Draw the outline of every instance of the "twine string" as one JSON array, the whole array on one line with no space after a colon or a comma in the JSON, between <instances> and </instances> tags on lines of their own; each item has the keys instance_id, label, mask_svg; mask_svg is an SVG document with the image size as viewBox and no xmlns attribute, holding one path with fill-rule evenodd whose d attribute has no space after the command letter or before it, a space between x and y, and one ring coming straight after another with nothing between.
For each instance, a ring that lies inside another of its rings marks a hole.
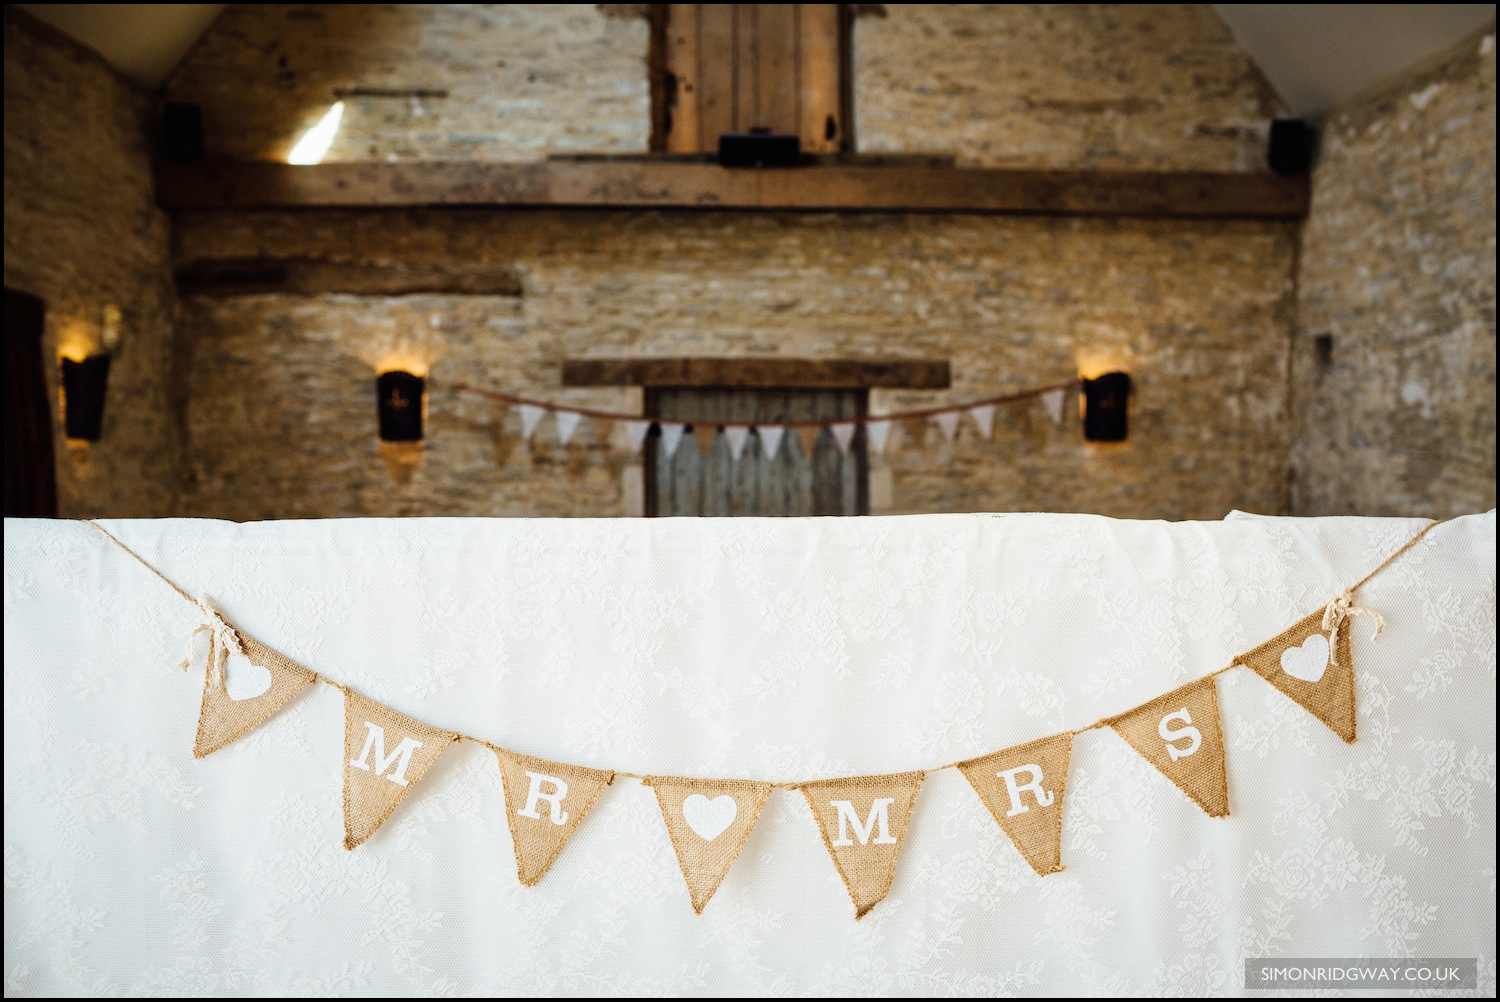
<instances>
[{"instance_id":1,"label":"twine string","mask_svg":"<svg viewBox=\"0 0 1500 1002\"><path fill-rule=\"evenodd\" d=\"M189 639L189 663L191 659L192 639L206 629L214 637L210 654L210 670L217 651L243 653L238 633L206 599L194 597L93 520L84 520L188 602L200 610L208 621L194 630ZM1441 522L1433 521L1425 526L1352 587L1345 589L1325 606L1323 628L1331 631L1330 648L1336 636L1336 630L1354 616L1363 615L1376 619L1376 636L1383 629L1384 620L1377 612L1353 605L1353 593L1392 564ZM1136 707L1119 713L1099 718L1089 725L1057 734L1074 737L1091 730L1108 726L1140 709ZM473 742L500 754L519 754L487 740L461 732L448 732L455 735L454 740ZM918 771L924 778L933 773L957 767L987 756L970 756ZM359 694L353 688L309 669L312 681L329 685L346 694ZM797 790L818 780L770 782L774 789ZM643 781L660 773L638 773L613 769L614 777ZM1207 674L1204 678L1215 677L1239 666L1238 660Z\"/></svg>"}]
</instances>

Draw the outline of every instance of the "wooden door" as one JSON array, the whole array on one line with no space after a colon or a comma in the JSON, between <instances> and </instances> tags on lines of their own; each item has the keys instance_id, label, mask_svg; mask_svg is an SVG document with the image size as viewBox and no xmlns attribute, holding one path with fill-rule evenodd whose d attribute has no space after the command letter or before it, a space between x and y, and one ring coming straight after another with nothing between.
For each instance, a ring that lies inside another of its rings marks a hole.
<instances>
[{"instance_id":1,"label":"wooden door","mask_svg":"<svg viewBox=\"0 0 1500 1002\"><path fill-rule=\"evenodd\" d=\"M716 152L720 134L766 128L778 133L799 135L804 153L852 152L851 90L848 84L849 26L844 4L668 4L666 10L660 69L664 79L655 90L663 106L657 118L654 148L677 153Z\"/></svg>"},{"instance_id":2,"label":"wooden door","mask_svg":"<svg viewBox=\"0 0 1500 1002\"><path fill-rule=\"evenodd\" d=\"M733 459L727 437L718 433L717 421L775 422L860 417L866 413L867 390L646 389L646 414L654 418L697 425L693 434L685 435L672 457L667 458L660 435L654 430L645 447L646 515L764 516L851 515L868 513L868 466L864 434L856 435L848 453L843 453L829 431L822 432L809 458L794 430L787 431L774 458L766 458L759 436L752 433L738 461ZM702 457L693 437L707 427L717 438L706 458Z\"/></svg>"}]
</instances>

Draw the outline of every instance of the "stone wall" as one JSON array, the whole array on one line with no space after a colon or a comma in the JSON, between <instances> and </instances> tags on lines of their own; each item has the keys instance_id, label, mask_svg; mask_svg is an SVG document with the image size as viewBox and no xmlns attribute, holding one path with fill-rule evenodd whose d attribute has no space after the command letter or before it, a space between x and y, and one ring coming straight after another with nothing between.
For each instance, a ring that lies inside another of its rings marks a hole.
<instances>
[{"instance_id":1,"label":"stone wall","mask_svg":"<svg viewBox=\"0 0 1500 1002\"><path fill-rule=\"evenodd\" d=\"M244 159L284 159L293 142L340 96L353 91L328 161L413 159L525 161L555 154L644 152L649 144L648 30L639 5L547 4L232 4L167 82L168 97L203 105L209 154ZM1264 162L1265 123L1278 109L1274 95L1207 5L965 4L889 4L857 20L853 45L856 142L861 151L953 154L964 164L1258 170ZM447 92L441 97L401 96L412 91Z\"/></svg>"},{"instance_id":2,"label":"stone wall","mask_svg":"<svg viewBox=\"0 0 1500 1002\"><path fill-rule=\"evenodd\" d=\"M168 79L167 97L202 105L208 154L230 158L284 160L293 143L341 97L345 100L344 120L326 160L536 160L551 154L646 151L650 132L647 22L636 14L585 4L231 4ZM446 92L445 96L406 97L411 92Z\"/></svg>"},{"instance_id":3,"label":"stone wall","mask_svg":"<svg viewBox=\"0 0 1500 1002\"><path fill-rule=\"evenodd\" d=\"M1294 363L1297 424L1295 511L1300 514L1427 515L1441 517L1494 507L1496 494L1495 437L1495 60L1493 29L1420 71L1334 110L1325 133L1321 158L1313 177L1313 209L1304 229Z\"/></svg>"},{"instance_id":4,"label":"stone wall","mask_svg":"<svg viewBox=\"0 0 1500 1002\"><path fill-rule=\"evenodd\" d=\"M6 6L4 48L4 284L43 298L47 307L44 359L97 350L106 306L121 310L123 340L111 367L102 441L94 444L66 444L60 433L56 444L60 513L67 516L155 516L176 514L180 490L180 453L172 368L174 294L170 278L167 219L154 206L147 140L153 104L96 56L14 8ZM58 371L49 363L48 376L55 388Z\"/></svg>"},{"instance_id":5,"label":"stone wall","mask_svg":"<svg viewBox=\"0 0 1500 1002\"><path fill-rule=\"evenodd\" d=\"M522 279L520 296L195 296L184 300L181 330L191 474L184 513L237 519L345 515L613 515L622 512L620 456L597 444L587 429L564 451L549 426L534 449L496 447L493 406L444 388L463 382L607 408L640 408L639 391L561 389L560 362L578 355L665 354L942 357L952 359L956 379L951 393L877 392L875 410L954 401L1071 378L1082 363L1127 366L1139 384L1130 442L1120 446L1086 447L1075 415L1055 429L1036 402L998 420L995 442L982 443L967 423L954 447L905 448L874 464L874 507L881 512L1046 509L1141 517L1218 518L1233 507L1279 512L1287 507L1287 350L1291 322L1293 229L1283 224L1109 221L977 217L445 211L378 214L358 212L213 213L180 217L177 252L183 261L251 255L267 247L292 258L513 271ZM387 359L432 366L427 443L413 466L382 454L375 437L374 373Z\"/></svg>"},{"instance_id":6,"label":"stone wall","mask_svg":"<svg viewBox=\"0 0 1500 1002\"><path fill-rule=\"evenodd\" d=\"M1267 123L1282 107L1257 70L1206 4L887 4L884 15L858 18L855 30L855 134L860 151L954 154L962 162L986 166L1036 166L1150 169L1255 170L1264 168Z\"/></svg>"},{"instance_id":7,"label":"stone wall","mask_svg":"<svg viewBox=\"0 0 1500 1002\"><path fill-rule=\"evenodd\" d=\"M502 410L443 388L458 381L637 412L640 392L563 390L559 366L567 356L649 354L949 357L956 379L949 394L875 393L877 411L966 399L1073 377L1081 366L1122 365L1137 377L1134 435L1124 447L1086 447L1073 417L1055 429L1035 403L1000 419L994 443L980 443L967 425L954 447L903 448L873 465L874 510L1061 509L1146 517L1219 517L1232 506L1279 512L1288 506L1288 362L1294 227L1282 224L889 216L445 211L192 214L179 218L178 262L274 254L313 260L503 270L521 277L520 295L388 297L333 295L192 296L184 303L182 349L189 459L185 514L241 518L358 514L613 515L628 510L632 468L590 436L560 451L549 428L533 450L495 439ZM203 103L215 153L277 158L342 87L446 88L447 99L354 101L330 159L529 159L556 152L644 150L647 143L646 26L629 5L327 7L243 4L231 8L168 83L172 97ZM1253 167L1272 102L1263 83L1208 10L1195 4L1138 7L890 5L856 25L858 144L867 151L952 153L963 162L1198 168ZM399 357L432 367L428 439L421 451L382 449L374 439L374 369Z\"/></svg>"}]
</instances>

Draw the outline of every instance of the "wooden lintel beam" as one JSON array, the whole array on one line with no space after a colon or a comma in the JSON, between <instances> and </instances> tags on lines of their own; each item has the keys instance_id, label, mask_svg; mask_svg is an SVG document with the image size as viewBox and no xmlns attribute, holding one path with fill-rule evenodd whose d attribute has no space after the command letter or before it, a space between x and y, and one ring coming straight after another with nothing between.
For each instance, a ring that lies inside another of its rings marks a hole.
<instances>
[{"instance_id":1,"label":"wooden lintel beam","mask_svg":"<svg viewBox=\"0 0 1500 1002\"><path fill-rule=\"evenodd\" d=\"M176 267L173 278L181 295L232 296L273 293L296 294L344 293L353 295L394 296L425 294L516 296L523 294L522 282L513 269L506 267L477 268L470 266L435 267L335 261L305 258L264 257L197 259Z\"/></svg>"},{"instance_id":2,"label":"wooden lintel beam","mask_svg":"<svg viewBox=\"0 0 1500 1002\"><path fill-rule=\"evenodd\" d=\"M765 357L667 357L659 358L592 358L564 360L561 383L567 387L594 386L845 389L874 388L945 389L951 385L950 363L946 360L916 359L880 359L862 360Z\"/></svg>"},{"instance_id":3,"label":"wooden lintel beam","mask_svg":"<svg viewBox=\"0 0 1500 1002\"><path fill-rule=\"evenodd\" d=\"M297 166L268 162L161 163L156 166L157 200L167 209L392 208L441 206L1027 214L1097 216L1262 218L1295 219L1307 214L1308 178L1262 173L1148 172L1085 170L985 169L935 165L833 164L784 168L726 168L706 162L600 158L518 164L465 162L349 163Z\"/></svg>"}]
</instances>

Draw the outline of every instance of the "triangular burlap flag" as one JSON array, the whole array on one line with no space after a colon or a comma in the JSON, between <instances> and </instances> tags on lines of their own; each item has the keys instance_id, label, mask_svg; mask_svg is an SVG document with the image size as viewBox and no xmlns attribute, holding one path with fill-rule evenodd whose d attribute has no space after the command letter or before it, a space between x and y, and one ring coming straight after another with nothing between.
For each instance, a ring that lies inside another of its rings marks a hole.
<instances>
[{"instance_id":1,"label":"triangular burlap flag","mask_svg":"<svg viewBox=\"0 0 1500 1002\"><path fill-rule=\"evenodd\" d=\"M1332 648L1322 626L1324 611L1320 609L1269 641L1236 659L1259 674L1323 722L1346 742L1352 743L1356 736L1355 683L1350 642L1350 622L1338 630Z\"/></svg>"},{"instance_id":2,"label":"triangular burlap flag","mask_svg":"<svg viewBox=\"0 0 1500 1002\"><path fill-rule=\"evenodd\" d=\"M706 461L717 437L717 426L710 424L698 424L693 426L692 432L694 441L702 459Z\"/></svg>"},{"instance_id":3,"label":"triangular burlap flag","mask_svg":"<svg viewBox=\"0 0 1500 1002\"><path fill-rule=\"evenodd\" d=\"M694 911L700 914L723 880L746 843L772 789L769 783L744 780L708 780L674 777L650 777L645 782L653 788L689 892Z\"/></svg>"},{"instance_id":4,"label":"triangular burlap flag","mask_svg":"<svg viewBox=\"0 0 1500 1002\"><path fill-rule=\"evenodd\" d=\"M800 789L811 808L823 838L855 906L856 918L861 918L885 897L892 883L899 853L917 793L925 775L921 771L898 774L856 777L803 784Z\"/></svg>"},{"instance_id":5,"label":"triangular burlap flag","mask_svg":"<svg viewBox=\"0 0 1500 1002\"><path fill-rule=\"evenodd\" d=\"M919 450L923 448L925 444L927 420L921 418L903 420L902 425L911 447Z\"/></svg>"},{"instance_id":6,"label":"triangular burlap flag","mask_svg":"<svg viewBox=\"0 0 1500 1002\"><path fill-rule=\"evenodd\" d=\"M1064 870L1060 854L1063 806L1073 735L1066 733L1045 738L961 763L958 767L998 823L1026 860L1040 876Z\"/></svg>"},{"instance_id":7,"label":"triangular burlap flag","mask_svg":"<svg viewBox=\"0 0 1500 1002\"><path fill-rule=\"evenodd\" d=\"M345 848L351 850L368 839L383 823L449 745L458 740L458 735L431 727L346 689L345 694L346 738L344 773Z\"/></svg>"},{"instance_id":8,"label":"triangular burlap flag","mask_svg":"<svg viewBox=\"0 0 1500 1002\"><path fill-rule=\"evenodd\" d=\"M315 678L315 674L244 634L236 631L243 654L210 645L209 660L218 656L219 665L207 665L199 719L193 752L195 757L202 758L222 748L267 720Z\"/></svg>"},{"instance_id":9,"label":"triangular burlap flag","mask_svg":"<svg viewBox=\"0 0 1500 1002\"><path fill-rule=\"evenodd\" d=\"M816 444L823 430L823 425L796 425L795 430L802 447L805 456L810 459L814 456Z\"/></svg>"},{"instance_id":10,"label":"triangular burlap flag","mask_svg":"<svg viewBox=\"0 0 1500 1002\"><path fill-rule=\"evenodd\" d=\"M519 879L524 886L533 886L543 877L596 801L603 789L612 783L615 773L535 758L497 749L506 806L506 817L512 837Z\"/></svg>"},{"instance_id":11,"label":"triangular burlap flag","mask_svg":"<svg viewBox=\"0 0 1500 1002\"><path fill-rule=\"evenodd\" d=\"M1214 676L1209 676L1166 694L1108 721L1109 725L1147 760L1169 778L1210 816L1223 817L1229 814L1224 752Z\"/></svg>"}]
</instances>

